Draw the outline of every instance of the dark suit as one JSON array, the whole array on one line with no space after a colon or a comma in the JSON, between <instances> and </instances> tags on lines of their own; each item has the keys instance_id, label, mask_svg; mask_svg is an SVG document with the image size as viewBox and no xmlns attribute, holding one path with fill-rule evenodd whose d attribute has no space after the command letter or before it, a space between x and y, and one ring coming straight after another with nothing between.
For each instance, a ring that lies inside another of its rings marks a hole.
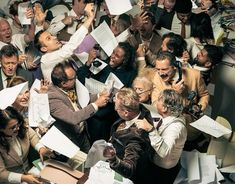
<instances>
[{"instance_id":1,"label":"dark suit","mask_svg":"<svg viewBox=\"0 0 235 184\"><path fill-rule=\"evenodd\" d=\"M56 122L53 124L61 131L77 145L79 146L82 151L87 152L88 152L89 149L87 143L86 123L83 121L87 120L90 117L95 113L95 109L92 104L87 105L86 107L82 108L81 107L79 103L77 103L78 111L75 111L74 107L73 107L71 102L66 94L59 88L53 85L52 84L49 88L48 92L50 111L51 115L56 119ZM81 121L85 123L85 130L81 131L79 124ZM94 95L90 96L91 100L89 101L93 102L97 98L96 95ZM78 93L78 97L79 99L79 95Z\"/></svg>"},{"instance_id":2,"label":"dark suit","mask_svg":"<svg viewBox=\"0 0 235 184\"><path fill-rule=\"evenodd\" d=\"M151 160L150 160L154 153L149 140L148 133L142 129L138 129L134 124L129 128L116 131L120 124L126 122L120 118L112 127L111 134L111 139L110 141L113 145L116 151L116 156L120 159L119 163L117 158L110 160L110 165L112 169L124 176L131 179L135 184L142 184L146 183L151 184L155 184L157 177L154 176L158 173L155 173L153 171L155 167ZM152 124L152 119L149 111L145 107L141 105L141 113L138 119L146 118Z\"/></svg>"},{"instance_id":3,"label":"dark suit","mask_svg":"<svg viewBox=\"0 0 235 184\"><path fill-rule=\"evenodd\" d=\"M95 115L88 119L88 127L89 133L91 137L91 142L93 142L97 140L102 139L108 140L109 139L110 131L112 124L118 119L118 115L114 109L114 105L113 103L109 103L104 107L99 109ZM126 87L131 87L133 81L137 74L137 73L136 69L129 70L122 68L118 68L114 69L107 65L102 71L95 75L92 75L89 69L85 64L84 66L80 67L77 72L77 76L82 83L84 83L85 79L85 77L91 77L103 83L105 83L106 80L111 72L117 76L124 85Z\"/></svg>"},{"instance_id":4,"label":"dark suit","mask_svg":"<svg viewBox=\"0 0 235 184\"><path fill-rule=\"evenodd\" d=\"M26 70L25 70L19 66L18 65L16 72L16 76L20 76L22 77L29 82L29 87L31 87L34 81L34 78L32 73ZM0 70L0 90L4 89L3 88L3 82L1 72Z\"/></svg>"}]
</instances>

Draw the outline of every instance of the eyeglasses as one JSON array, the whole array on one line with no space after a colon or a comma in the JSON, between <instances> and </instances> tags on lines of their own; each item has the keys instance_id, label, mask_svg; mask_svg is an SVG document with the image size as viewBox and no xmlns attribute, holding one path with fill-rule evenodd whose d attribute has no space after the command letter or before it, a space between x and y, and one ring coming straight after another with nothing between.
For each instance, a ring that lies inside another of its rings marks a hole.
<instances>
[{"instance_id":1,"label":"eyeglasses","mask_svg":"<svg viewBox=\"0 0 235 184\"><path fill-rule=\"evenodd\" d=\"M78 79L77 78L76 74L73 78L68 78L67 81L74 80Z\"/></svg>"},{"instance_id":2,"label":"eyeglasses","mask_svg":"<svg viewBox=\"0 0 235 184\"><path fill-rule=\"evenodd\" d=\"M13 126L9 128L9 129L13 131L19 128L20 127L20 123L18 122L16 122L18 123Z\"/></svg>"},{"instance_id":3,"label":"eyeglasses","mask_svg":"<svg viewBox=\"0 0 235 184\"><path fill-rule=\"evenodd\" d=\"M138 95L139 95L152 90L152 88L147 90L145 90L141 88L134 88L134 89Z\"/></svg>"}]
</instances>

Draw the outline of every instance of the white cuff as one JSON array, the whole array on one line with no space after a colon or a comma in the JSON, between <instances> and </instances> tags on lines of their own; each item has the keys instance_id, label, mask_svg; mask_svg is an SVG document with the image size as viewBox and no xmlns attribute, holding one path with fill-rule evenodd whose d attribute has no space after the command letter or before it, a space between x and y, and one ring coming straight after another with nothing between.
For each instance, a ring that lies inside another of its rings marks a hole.
<instances>
[{"instance_id":1,"label":"white cuff","mask_svg":"<svg viewBox=\"0 0 235 184\"><path fill-rule=\"evenodd\" d=\"M137 57L136 61L137 59L137 61L141 61L145 60L145 57Z\"/></svg>"},{"instance_id":2,"label":"white cuff","mask_svg":"<svg viewBox=\"0 0 235 184\"><path fill-rule=\"evenodd\" d=\"M35 148L39 153L39 150L43 147L45 147L42 143L38 142L35 146Z\"/></svg>"},{"instance_id":3,"label":"white cuff","mask_svg":"<svg viewBox=\"0 0 235 184\"><path fill-rule=\"evenodd\" d=\"M155 130L151 132L150 131L149 136L151 143L152 147L153 146L160 142L162 138L159 134L157 130Z\"/></svg>"},{"instance_id":4,"label":"white cuff","mask_svg":"<svg viewBox=\"0 0 235 184\"><path fill-rule=\"evenodd\" d=\"M98 111L98 107L95 103L91 103L95 110L96 111Z\"/></svg>"},{"instance_id":5,"label":"white cuff","mask_svg":"<svg viewBox=\"0 0 235 184\"><path fill-rule=\"evenodd\" d=\"M9 183L21 183L21 180L22 174L16 173L14 172L10 172L8 178Z\"/></svg>"}]
</instances>

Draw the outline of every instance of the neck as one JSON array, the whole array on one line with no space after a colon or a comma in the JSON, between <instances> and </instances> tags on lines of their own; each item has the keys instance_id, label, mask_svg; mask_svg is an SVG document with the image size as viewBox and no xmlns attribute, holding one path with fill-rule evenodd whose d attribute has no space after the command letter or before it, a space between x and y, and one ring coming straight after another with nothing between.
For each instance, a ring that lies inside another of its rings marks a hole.
<instances>
[{"instance_id":1,"label":"neck","mask_svg":"<svg viewBox=\"0 0 235 184\"><path fill-rule=\"evenodd\" d=\"M141 35L142 39L145 41L147 41L151 39L153 33L151 32L149 33L144 34L146 35Z\"/></svg>"},{"instance_id":2,"label":"neck","mask_svg":"<svg viewBox=\"0 0 235 184\"><path fill-rule=\"evenodd\" d=\"M130 114L129 115L129 116L127 120L127 121L131 121L132 120L138 116L140 112L139 111L137 112L133 112Z\"/></svg>"}]
</instances>

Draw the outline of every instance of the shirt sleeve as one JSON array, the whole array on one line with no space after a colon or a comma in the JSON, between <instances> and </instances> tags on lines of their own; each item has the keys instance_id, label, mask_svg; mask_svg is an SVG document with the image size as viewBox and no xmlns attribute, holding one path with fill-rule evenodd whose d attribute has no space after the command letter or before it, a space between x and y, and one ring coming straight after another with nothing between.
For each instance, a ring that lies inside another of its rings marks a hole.
<instances>
[{"instance_id":1,"label":"shirt sleeve","mask_svg":"<svg viewBox=\"0 0 235 184\"><path fill-rule=\"evenodd\" d=\"M14 172L10 172L8 178L9 183L21 183L21 180L22 174L16 173Z\"/></svg>"}]
</instances>

